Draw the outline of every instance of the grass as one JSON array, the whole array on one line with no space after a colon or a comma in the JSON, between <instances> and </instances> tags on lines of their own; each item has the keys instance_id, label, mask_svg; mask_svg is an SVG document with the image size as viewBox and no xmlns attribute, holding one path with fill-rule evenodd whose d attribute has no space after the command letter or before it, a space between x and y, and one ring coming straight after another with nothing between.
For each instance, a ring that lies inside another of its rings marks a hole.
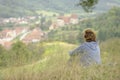
<instances>
[{"instance_id":1,"label":"grass","mask_svg":"<svg viewBox=\"0 0 120 80\"><path fill-rule=\"evenodd\" d=\"M120 67L119 60L120 62L119 55L120 57L119 50L120 39L112 39L105 42L101 43L101 52L102 62L104 62L100 65L95 65L87 67L77 66L79 65L73 64L72 65L68 64L68 62L69 57L68 52L69 51L77 46L78 45L74 45L66 43L60 42L44 43L44 46L46 46L46 50L44 54L42 55L43 59L39 61L32 64L19 67L13 67L5 69L1 69L0 72L0 80L119 80L120 78L119 73L120 75ZM111 45L113 46L110 46ZM113 50L110 50L111 49Z\"/></svg>"}]
</instances>

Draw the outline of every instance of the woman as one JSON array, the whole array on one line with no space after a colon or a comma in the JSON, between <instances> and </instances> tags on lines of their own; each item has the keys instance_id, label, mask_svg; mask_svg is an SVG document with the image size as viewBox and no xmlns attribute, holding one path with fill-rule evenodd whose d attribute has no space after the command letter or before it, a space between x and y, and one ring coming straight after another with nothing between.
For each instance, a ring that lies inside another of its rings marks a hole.
<instances>
[{"instance_id":1,"label":"woman","mask_svg":"<svg viewBox=\"0 0 120 80\"><path fill-rule=\"evenodd\" d=\"M90 29L86 29L84 32L84 36L85 42L75 49L68 54L72 57L71 58L74 56L77 56L78 57L77 61L79 59L80 60L80 64L84 66L87 66L93 64L100 64L101 62L100 53L100 49L98 43L96 41L96 36L94 31Z\"/></svg>"}]
</instances>

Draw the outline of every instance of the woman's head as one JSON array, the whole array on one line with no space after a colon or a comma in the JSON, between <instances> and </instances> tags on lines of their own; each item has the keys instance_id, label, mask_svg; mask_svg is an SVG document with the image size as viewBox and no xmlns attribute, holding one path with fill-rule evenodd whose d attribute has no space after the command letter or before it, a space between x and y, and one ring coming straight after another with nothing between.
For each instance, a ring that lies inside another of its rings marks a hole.
<instances>
[{"instance_id":1,"label":"woman's head","mask_svg":"<svg viewBox=\"0 0 120 80\"><path fill-rule=\"evenodd\" d=\"M84 32L84 37L86 42L90 42L95 41L96 43L96 35L94 31L90 29L86 29Z\"/></svg>"}]
</instances>

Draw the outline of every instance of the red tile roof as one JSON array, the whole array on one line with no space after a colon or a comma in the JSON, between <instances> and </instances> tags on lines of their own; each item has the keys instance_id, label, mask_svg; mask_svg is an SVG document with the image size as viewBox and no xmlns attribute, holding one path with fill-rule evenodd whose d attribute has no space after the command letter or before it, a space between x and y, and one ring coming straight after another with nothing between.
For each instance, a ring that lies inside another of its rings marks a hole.
<instances>
[{"instance_id":1,"label":"red tile roof","mask_svg":"<svg viewBox=\"0 0 120 80\"><path fill-rule=\"evenodd\" d=\"M70 15L72 16L59 16L58 19L60 19L64 21L66 23L64 24L69 24L72 17L72 19L77 19L79 17L75 14Z\"/></svg>"},{"instance_id":2,"label":"red tile roof","mask_svg":"<svg viewBox=\"0 0 120 80\"><path fill-rule=\"evenodd\" d=\"M64 21L66 25L67 24L70 23L70 18L71 17L61 16L57 18L60 19Z\"/></svg>"},{"instance_id":3,"label":"red tile roof","mask_svg":"<svg viewBox=\"0 0 120 80\"><path fill-rule=\"evenodd\" d=\"M12 44L12 42L4 42L4 45L2 45L6 48L10 48Z\"/></svg>"},{"instance_id":4,"label":"red tile roof","mask_svg":"<svg viewBox=\"0 0 120 80\"><path fill-rule=\"evenodd\" d=\"M77 19L79 17L75 14L73 14L72 13L71 18Z\"/></svg>"},{"instance_id":5,"label":"red tile roof","mask_svg":"<svg viewBox=\"0 0 120 80\"><path fill-rule=\"evenodd\" d=\"M25 28L21 27L17 27L19 28L15 28L16 33L17 35L21 33Z\"/></svg>"},{"instance_id":6,"label":"red tile roof","mask_svg":"<svg viewBox=\"0 0 120 80\"><path fill-rule=\"evenodd\" d=\"M42 38L43 34L43 32L39 29L34 29L33 31L26 36L23 40L24 41L30 41L33 42L31 41L35 39L40 40Z\"/></svg>"},{"instance_id":7,"label":"red tile roof","mask_svg":"<svg viewBox=\"0 0 120 80\"><path fill-rule=\"evenodd\" d=\"M0 37L2 38L7 37L7 33L12 31L13 30L6 29L2 31L1 32Z\"/></svg>"}]
</instances>

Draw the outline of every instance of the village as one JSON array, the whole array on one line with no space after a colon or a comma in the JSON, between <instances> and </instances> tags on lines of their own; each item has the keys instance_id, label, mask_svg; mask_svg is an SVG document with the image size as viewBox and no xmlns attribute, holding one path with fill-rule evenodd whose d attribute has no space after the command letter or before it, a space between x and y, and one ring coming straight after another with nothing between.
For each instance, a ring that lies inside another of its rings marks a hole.
<instances>
[{"instance_id":1,"label":"village","mask_svg":"<svg viewBox=\"0 0 120 80\"><path fill-rule=\"evenodd\" d=\"M25 27L19 26L21 27L15 27L11 29L7 28L6 28L1 31L0 32L0 44L6 48L10 48L10 47L12 44L13 43L18 40L19 40L26 44L31 43L33 43L41 41L45 39L47 34L47 33L40 28L40 26L33 27L32 29L28 26L29 27ZM74 25L77 24L81 21L83 21L86 19L79 19L78 15L74 14L72 14L68 16L56 16L56 19L53 21L51 23L48 28L48 31L54 30L60 27L62 27L66 25L72 25L70 24ZM0 19L0 24L5 24L10 22L16 24L30 24L29 21L31 20L35 21L34 20L36 20L35 22L35 24L41 24L39 20L37 20L36 19L36 18L41 19L41 16L36 17L34 16L30 16L28 17L16 18Z\"/></svg>"}]
</instances>

